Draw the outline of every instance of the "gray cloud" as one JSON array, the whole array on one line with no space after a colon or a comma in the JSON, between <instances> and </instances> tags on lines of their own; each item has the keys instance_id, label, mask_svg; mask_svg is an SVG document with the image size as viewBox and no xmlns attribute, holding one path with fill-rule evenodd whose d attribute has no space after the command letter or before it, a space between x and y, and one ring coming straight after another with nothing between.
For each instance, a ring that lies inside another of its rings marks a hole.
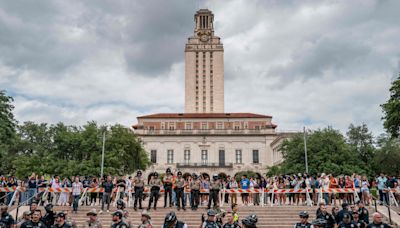
<instances>
[{"instance_id":1,"label":"gray cloud","mask_svg":"<svg viewBox=\"0 0 400 228\"><path fill-rule=\"evenodd\" d=\"M182 112L184 99L184 46L194 27L193 16L199 5L209 7L215 15L216 35L221 37L225 50L225 84L226 112L256 112L273 115L280 129L298 130L305 124L311 127L321 127L329 125L345 130L350 123L367 123L376 134L382 131L380 104L387 100L389 87L394 74L399 71L400 47L398 40L400 36L399 15L400 2L395 0L383 1L374 0L360 1L229 1L205 1L200 3L182 0L164 1L159 0L141 1L46 1L34 2L0 0L0 86L16 96L16 117L22 121L29 120L51 122L65 121L70 124L80 124L93 119L103 123L119 122L128 125L134 123L137 115L155 112Z\"/></svg>"}]
</instances>

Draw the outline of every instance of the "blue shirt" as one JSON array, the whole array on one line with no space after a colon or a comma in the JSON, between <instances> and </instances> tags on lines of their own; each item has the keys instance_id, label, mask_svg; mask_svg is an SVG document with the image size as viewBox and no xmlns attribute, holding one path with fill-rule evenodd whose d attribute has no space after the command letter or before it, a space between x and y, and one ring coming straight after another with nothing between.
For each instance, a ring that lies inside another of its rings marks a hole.
<instances>
[{"instance_id":1,"label":"blue shirt","mask_svg":"<svg viewBox=\"0 0 400 228\"><path fill-rule=\"evenodd\" d=\"M386 186L387 178L385 177L381 177L381 176L377 178L378 186L377 185L378 189L379 190L383 190Z\"/></svg>"},{"instance_id":2,"label":"blue shirt","mask_svg":"<svg viewBox=\"0 0 400 228\"><path fill-rule=\"evenodd\" d=\"M249 189L250 182L249 179L245 178L244 180L243 178L240 182L241 186L241 188L246 190Z\"/></svg>"}]
</instances>

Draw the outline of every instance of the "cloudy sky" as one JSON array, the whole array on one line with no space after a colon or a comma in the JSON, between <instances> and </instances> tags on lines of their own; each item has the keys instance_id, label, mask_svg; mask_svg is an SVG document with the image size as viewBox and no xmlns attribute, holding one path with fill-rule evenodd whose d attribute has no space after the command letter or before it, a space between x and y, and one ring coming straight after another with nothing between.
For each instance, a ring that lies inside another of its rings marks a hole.
<instances>
[{"instance_id":1,"label":"cloudy sky","mask_svg":"<svg viewBox=\"0 0 400 228\"><path fill-rule=\"evenodd\" d=\"M193 15L197 9L207 7L215 13L215 33L222 38L225 50L225 112L252 112L271 115L280 130L300 130L304 125L313 129L330 125L344 131L350 123L366 123L375 134L382 133L381 112L379 105L387 101L390 84L400 70L400 1L396 0L281 1L271 0L196 1L192 0L100 1L36 1L0 0L0 88L15 98L15 114L19 122L28 121L56 123L60 121L70 124L82 124L91 120L109 124L120 123L129 126L135 123L138 115L160 112L183 112L184 100L184 45L194 28Z\"/></svg>"}]
</instances>

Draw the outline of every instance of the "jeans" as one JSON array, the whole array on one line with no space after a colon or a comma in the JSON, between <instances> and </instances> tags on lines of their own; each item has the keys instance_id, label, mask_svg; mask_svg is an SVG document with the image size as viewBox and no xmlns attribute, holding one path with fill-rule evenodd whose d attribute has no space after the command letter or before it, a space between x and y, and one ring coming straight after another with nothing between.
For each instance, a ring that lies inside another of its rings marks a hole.
<instances>
[{"instance_id":1,"label":"jeans","mask_svg":"<svg viewBox=\"0 0 400 228\"><path fill-rule=\"evenodd\" d=\"M101 210L104 210L104 205L106 202L107 206L107 210L109 210L110 206L111 197L111 193L108 193L104 192L103 195L102 201L102 205Z\"/></svg>"},{"instance_id":2,"label":"jeans","mask_svg":"<svg viewBox=\"0 0 400 228\"><path fill-rule=\"evenodd\" d=\"M80 195L73 195L73 211L77 211L78 209L78 207Z\"/></svg>"},{"instance_id":3,"label":"jeans","mask_svg":"<svg viewBox=\"0 0 400 228\"><path fill-rule=\"evenodd\" d=\"M384 192L382 191L384 190L379 190L380 201L383 203L389 204L388 203L388 193Z\"/></svg>"}]
</instances>

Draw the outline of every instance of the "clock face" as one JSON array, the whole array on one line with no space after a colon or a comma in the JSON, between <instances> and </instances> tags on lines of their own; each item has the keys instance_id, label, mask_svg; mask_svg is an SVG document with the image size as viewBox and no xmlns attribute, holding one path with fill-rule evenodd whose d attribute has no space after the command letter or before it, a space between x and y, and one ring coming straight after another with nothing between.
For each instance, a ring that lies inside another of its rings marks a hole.
<instances>
[{"instance_id":1,"label":"clock face","mask_svg":"<svg viewBox=\"0 0 400 228\"><path fill-rule=\"evenodd\" d=\"M205 42L209 40L209 36L204 34L205 35L201 35L200 40L203 42Z\"/></svg>"}]
</instances>

